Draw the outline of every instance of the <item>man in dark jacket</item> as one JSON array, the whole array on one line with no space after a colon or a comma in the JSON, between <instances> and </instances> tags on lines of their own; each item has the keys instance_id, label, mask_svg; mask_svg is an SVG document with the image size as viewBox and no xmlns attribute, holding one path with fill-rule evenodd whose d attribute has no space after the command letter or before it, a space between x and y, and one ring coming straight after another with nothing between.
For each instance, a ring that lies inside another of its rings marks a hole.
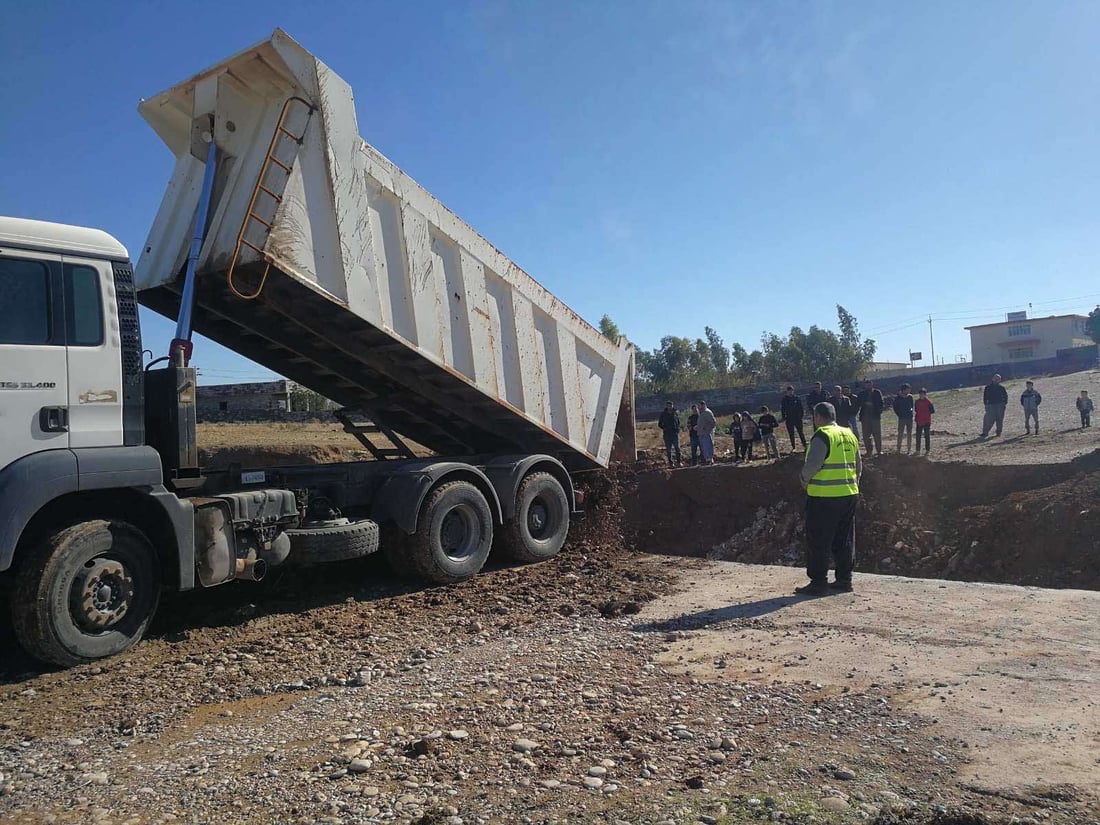
<instances>
[{"instance_id":1,"label":"man in dark jacket","mask_svg":"<svg viewBox=\"0 0 1100 825\"><path fill-rule=\"evenodd\" d=\"M668 463L669 467L680 466L682 462L679 441L679 434L681 427L679 416L672 401L668 401L658 420L658 426L663 432ZM675 462L673 457L675 454Z\"/></svg>"},{"instance_id":2,"label":"man in dark jacket","mask_svg":"<svg viewBox=\"0 0 1100 825\"><path fill-rule=\"evenodd\" d=\"M1001 383L1002 377L998 374L994 374L990 383L985 388L983 394L983 401L985 412L981 437L986 438L991 430L995 425L997 437L1001 435L1003 427L1003 422L1008 400L1007 392Z\"/></svg>"},{"instance_id":3,"label":"man in dark jacket","mask_svg":"<svg viewBox=\"0 0 1100 825\"><path fill-rule=\"evenodd\" d=\"M806 441L803 430L804 410L800 399L795 393L793 386L788 385L785 389L785 393L781 401L781 419L786 425L790 440L792 453L795 451L795 432L797 431L803 450L806 446Z\"/></svg>"},{"instance_id":4,"label":"man in dark jacket","mask_svg":"<svg viewBox=\"0 0 1100 825\"><path fill-rule=\"evenodd\" d=\"M856 436L857 440L861 438L858 421L859 406L859 401L852 393L850 386L844 385L842 388L842 394L848 399L850 410L847 425L853 432Z\"/></svg>"},{"instance_id":5,"label":"man in dark jacket","mask_svg":"<svg viewBox=\"0 0 1100 825\"><path fill-rule=\"evenodd\" d=\"M813 415L813 411L818 403L831 401L829 395L823 388L822 383L819 381L814 383L814 388L810 392L807 397L806 409L810 411L811 418ZM816 431L816 424L813 429Z\"/></svg>"},{"instance_id":6,"label":"man in dark jacket","mask_svg":"<svg viewBox=\"0 0 1100 825\"><path fill-rule=\"evenodd\" d=\"M859 419L863 427L864 442L868 458L875 454L882 456L881 415L885 405L881 391L874 387L873 380L864 380L864 389L858 394L859 414Z\"/></svg>"},{"instance_id":7,"label":"man in dark jacket","mask_svg":"<svg viewBox=\"0 0 1100 825\"><path fill-rule=\"evenodd\" d=\"M903 432L907 437L907 453L911 453L914 421L915 400L911 394L911 385L905 382L901 387L898 395L894 398L892 408L898 419L897 446L897 453L901 451Z\"/></svg>"},{"instance_id":8,"label":"man in dark jacket","mask_svg":"<svg viewBox=\"0 0 1100 825\"><path fill-rule=\"evenodd\" d=\"M697 428L699 419L698 404L691 404L691 412L688 418L688 428L690 448L691 451L690 462L693 467L698 463L701 452L701 447Z\"/></svg>"},{"instance_id":9,"label":"man in dark jacket","mask_svg":"<svg viewBox=\"0 0 1100 825\"><path fill-rule=\"evenodd\" d=\"M855 404L853 399L845 395L841 386L834 386L832 396L828 401L834 406L836 414L836 424L851 429L849 421L853 416Z\"/></svg>"},{"instance_id":10,"label":"man in dark jacket","mask_svg":"<svg viewBox=\"0 0 1100 825\"><path fill-rule=\"evenodd\" d=\"M1035 434L1039 434L1039 422L1038 413L1042 398L1041 394L1035 389L1033 381L1027 381L1025 390L1021 396L1020 402L1023 408L1025 415L1025 429L1027 434L1031 433L1030 423L1034 418L1035 430Z\"/></svg>"}]
</instances>

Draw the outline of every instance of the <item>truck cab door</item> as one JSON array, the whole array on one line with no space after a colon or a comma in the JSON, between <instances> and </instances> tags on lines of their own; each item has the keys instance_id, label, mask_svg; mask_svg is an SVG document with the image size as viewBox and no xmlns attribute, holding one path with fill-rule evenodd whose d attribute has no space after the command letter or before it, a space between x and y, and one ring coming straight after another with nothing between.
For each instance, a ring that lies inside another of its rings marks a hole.
<instances>
[{"instance_id":1,"label":"truck cab door","mask_svg":"<svg viewBox=\"0 0 1100 825\"><path fill-rule=\"evenodd\" d=\"M0 469L25 456L42 451L69 447L67 362L64 340L64 310L61 256L45 253L0 249Z\"/></svg>"},{"instance_id":2,"label":"truck cab door","mask_svg":"<svg viewBox=\"0 0 1100 825\"><path fill-rule=\"evenodd\" d=\"M70 444L71 448L117 446L123 445L122 404L123 400L121 348L114 282L110 262L64 255L62 259L62 276L64 303L64 321L68 377L67 401L69 413Z\"/></svg>"}]
</instances>

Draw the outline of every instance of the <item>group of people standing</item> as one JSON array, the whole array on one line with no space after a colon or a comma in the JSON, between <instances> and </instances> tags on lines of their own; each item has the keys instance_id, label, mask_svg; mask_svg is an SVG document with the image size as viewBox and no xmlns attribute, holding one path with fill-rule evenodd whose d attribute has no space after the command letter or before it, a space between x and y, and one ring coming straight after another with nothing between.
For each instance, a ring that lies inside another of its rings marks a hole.
<instances>
[{"instance_id":1,"label":"group of people standing","mask_svg":"<svg viewBox=\"0 0 1100 825\"><path fill-rule=\"evenodd\" d=\"M886 400L872 380L864 380L862 389L855 395L849 385L836 385L830 394L823 389L821 382L815 382L814 389L807 395L807 406L813 410L821 403L828 403L834 408L836 425L850 429L858 441L862 437L867 456L882 455L882 415L886 407ZM932 416L936 411L924 388L919 389L919 397L912 397L910 384L904 383L890 405L898 420L897 449L900 453L904 439L907 452L912 453L913 430L916 426L918 455L923 435L926 455L930 450ZM784 413L793 452L796 431L804 449L807 444L801 427L802 402L795 394L793 386L787 386L783 400Z\"/></svg>"},{"instance_id":2,"label":"group of people standing","mask_svg":"<svg viewBox=\"0 0 1100 825\"><path fill-rule=\"evenodd\" d=\"M748 410L735 414L726 431L734 438L734 462L753 461L754 445L761 445L766 458L779 458L777 433L781 424L785 425L792 452L808 449L804 421L806 410L817 410L819 404L828 403L834 411L834 423L851 431L858 444L861 437L867 458L882 455L882 416L888 405L897 419L896 451L912 454L915 430L917 455L930 453L932 420L936 409L925 388L920 388L914 397L910 383L904 383L889 402L869 378L855 395L849 385L837 385L828 393L818 381L807 395L805 405L791 384L785 387L777 419L768 406L762 406L756 419ZM692 403L687 422L692 464L714 464L714 437L717 426L715 415L705 401ZM999 374L995 374L983 392L984 416L981 437L986 439L992 430L1000 437L1009 397ZM680 447L681 420L673 402L668 401L657 423L663 433L667 459L670 467L683 465ZM1032 381L1028 381L1020 399L1025 419L1025 434L1039 433L1039 409L1043 398ZM1081 390L1076 402L1082 428L1090 427L1094 404L1086 390Z\"/></svg>"},{"instance_id":3,"label":"group of people standing","mask_svg":"<svg viewBox=\"0 0 1100 825\"><path fill-rule=\"evenodd\" d=\"M708 408L705 401L699 401L691 405L691 412L687 420L690 446L690 464L695 465L701 463L705 465L714 464L714 433L717 427L717 422L713 411ZM658 427L662 430L668 463L670 467L681 466L683 462L680 446L680 433L682 428L679 414L672 401L668 401L658 420Z\"/></svg>"},{"instance_id":4,"label":"group of people standing","mask_svg":"<svg viewBox=\"0 0 1100 825\"><path fill-rule=\"evenodd\" d=\"M984 415L981 435L983 439L989 437L990 432L994 430L996 436L1001 436L1008 403L1008 392L1002 384L1002 375L994 374L983 392ZM1028 380L1020 397L1020 404L1024 414L1025 434L1033 434L1039 435L1039 409L1042 402L1042 395L1035 387L1034 381ZM1081 429L1091 427L1091 414L1094 409L1094 404L1087 390L1081 390L1074 404L1080 416Z\"/></svg>"}]
</instances>

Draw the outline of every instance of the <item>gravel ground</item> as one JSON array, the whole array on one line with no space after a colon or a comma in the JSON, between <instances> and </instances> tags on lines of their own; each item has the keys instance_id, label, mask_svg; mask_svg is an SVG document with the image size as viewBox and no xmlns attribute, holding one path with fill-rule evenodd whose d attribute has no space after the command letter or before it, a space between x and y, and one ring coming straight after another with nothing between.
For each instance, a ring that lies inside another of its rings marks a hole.
<instances>
[{"instance_id":1,"label":"gravel ground","mask_svg":"<svg viewBox=\"0 0 1100 825\"><path fill-rule=\"evenodd\" d=\"M104 664L42 674L8 650L0 666L0 814L5 823L241 823L736 822L757 820L805 822L1086 822L1095 812L1071 792L1019 798L976 794L953 781L965 753L959 743L932 735L919 716L891 710L887 686L836 692L810 682L762 685L731 677L703 681L672 673L657 662L684 633L672 626L640 625L632 615L701 562L631 554L581 542L552 562L533 567L493 570L459 586L416 591L389 580L373 559L262 586L226 588L172 600L153 639Z\"/></svg>"}]
</instances>

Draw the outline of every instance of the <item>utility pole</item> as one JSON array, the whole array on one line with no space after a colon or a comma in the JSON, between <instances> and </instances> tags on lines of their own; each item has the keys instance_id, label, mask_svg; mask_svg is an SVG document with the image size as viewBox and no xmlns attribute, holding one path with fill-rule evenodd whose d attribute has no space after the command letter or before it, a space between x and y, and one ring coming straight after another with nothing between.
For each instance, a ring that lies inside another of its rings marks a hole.
<instances>
[{"instance_id":1,"label":"utility pole","mask_svg":"<svg viewBox=\"0 0 1100 825\"><path fill-rule=\"evenodd\" d=\"M931 313L928 318L928 321L930 333L930 339L932 362L933 367L936 365L934 344L933 325L933 321Z\"/></svg>"}]
</instances>

